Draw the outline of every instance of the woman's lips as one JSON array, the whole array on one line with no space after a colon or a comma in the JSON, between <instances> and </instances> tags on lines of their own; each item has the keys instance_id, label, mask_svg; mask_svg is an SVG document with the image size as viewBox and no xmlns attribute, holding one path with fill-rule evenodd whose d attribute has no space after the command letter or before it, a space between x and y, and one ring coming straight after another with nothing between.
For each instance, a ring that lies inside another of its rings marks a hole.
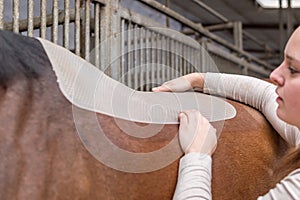
<instances>
[{"instance_id":1,"label":"woman's lips","mask_svg":"<svg viewBox=\"0 0 300 200\"><path fill-rule=\"evenodd\" d=\"M277 104L278 103L283 102L283 100L280 96L278 92L278 87L275 91L278 96L276 99Z\"/></svg>"},{"instance_id":2,"label":"woman's lips","mask_svg":"<svg viewBox=\"0 0 300 200\"><path fill-rule=\"evenodd\" d=\"M279 95L276 99L276 102L279 103L283 102L283 100Z\"/></svg>"}]
</instances>

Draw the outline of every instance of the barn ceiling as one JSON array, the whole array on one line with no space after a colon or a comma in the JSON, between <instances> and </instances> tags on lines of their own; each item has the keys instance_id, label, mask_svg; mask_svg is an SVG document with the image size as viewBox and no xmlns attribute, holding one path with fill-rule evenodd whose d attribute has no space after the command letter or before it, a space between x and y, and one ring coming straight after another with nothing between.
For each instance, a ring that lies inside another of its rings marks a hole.
<instances>
[{"instance_id":1,"label":"barn ceiling","mask_svg":"<svg viewBox=\"0 0 300 200\"><path fill-rule=\"evenodd\" d=\"M197 23L201 23L204 27L208 27L212 25L220 24L224 23L224 18L230 22L235 21L241 21L242 23L244 32L253 36L263 45L259 45L246 37L244 37L243 44L245 50L274 65L278 65L281 61L280 54L289 35L288 27L296 28L300 23L300 8L286 9L282 9L281 15L284 29L281 35L280 33L279 24L280 20L279 19L280 13L279 9L265 9L253 0L178 0L170 0L170 8L178 12L182 15ZM218 13L223 19L223 20L213 15L201 6L199 4L204 4ZM215 31L215 33L225 38L230 38L232 34L230 30L222 31ZM271 53L267 54L263 52L264 48L269 48ZM164 5L167 0L156 0ZM290 26L286 25L290 22ZM290 20L288 20L289 16Z\"/></svg>"}]
</instances>

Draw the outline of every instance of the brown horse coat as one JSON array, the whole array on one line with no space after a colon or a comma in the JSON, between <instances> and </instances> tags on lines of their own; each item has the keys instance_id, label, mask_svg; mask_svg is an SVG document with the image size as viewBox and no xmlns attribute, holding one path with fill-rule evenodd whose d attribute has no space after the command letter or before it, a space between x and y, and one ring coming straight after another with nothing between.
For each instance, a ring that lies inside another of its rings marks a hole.
<instances>
[{"instance_id":1,"label":"brown horse coat","mask_svg":"<svg viewBox=\"0 0 300 200\"><path fill-rule=\"evenodd\" d=\"M57 85L56 78L49 61L40 44L37 40L1 31L0 36L0 130L0 195L1 199L98 199L171 199L176 186L178 166L178 160L164 168L153 172L138 174L117 171L104 165L98 161L86 150L77 134L72 114L72 105L64 98ZM218 147L213 157L213 176L212 185L213 199L254 199L259 195L266 193L272 186L272 165L275 159L281 155L281 140L261 114L255 110L239 103L230 101L237 110L237 116L233 119L226 121L219 140ZM123 133L116 124L113 118L97 113L98 120L110 140L117 145L129 151L136 152L149 152L160 148L168 143L178 132L178 125L165 125L161 132L150 139L141 139L132 137ZM218 122L212 124L218 129Z\"/></svg>"}]
</instances>

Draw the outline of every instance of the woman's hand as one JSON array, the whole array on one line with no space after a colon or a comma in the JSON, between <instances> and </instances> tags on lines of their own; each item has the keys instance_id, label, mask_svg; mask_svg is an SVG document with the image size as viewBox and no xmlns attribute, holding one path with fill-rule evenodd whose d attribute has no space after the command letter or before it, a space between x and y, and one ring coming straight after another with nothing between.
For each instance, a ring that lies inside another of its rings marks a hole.
<instances>
[{"instance_id":1,"label":"woman's hand","mask_svg":"<svg viewBox=\"0 0 300 200\"><path fill-rule=\"evenodd\" d=\"M185 112L180 113L179 118L180 122L179 133L179 138L181 147L185 154L192 152L198 152L207 154L212 155L216 148L217 142L217 138L216 131L211 125L206 118L201 115L199 111L194 110L184 111ZM196 88L203 90L204 85L204 81L205 73L192 73L187 75L174 79L164 83L160 86L152 89L153 92L182 92Z\"/></svg>"},{"instance_id":2,"label":"woman's hand","mask_svg":"<svg viewBox=\"0 0 300 200\"><path fill-rule=\"evenodd\" d=\"M204 84L204 74L200 73L192 73L187 75L186 75L169 81L164 83L160 86L152 89L153 92L181 92L193 89L194 88L200 88L202 91Z\"/></svg>"},{"instance_id":3,"label":"woman's hand","mask_svg":"<svg viewBox=\"0 0 300 200\"><path fill-rule=\"evenodd\" d=\"M211 125L207 119L201 115L199 111L193 110L188 110L180 113L179 118L180 122L179 131L179 138L181 147L185 154L192 152L197 152L212 155L216 148L217 144L217 138L216 131Z\"/></svg>"}]
</instances>

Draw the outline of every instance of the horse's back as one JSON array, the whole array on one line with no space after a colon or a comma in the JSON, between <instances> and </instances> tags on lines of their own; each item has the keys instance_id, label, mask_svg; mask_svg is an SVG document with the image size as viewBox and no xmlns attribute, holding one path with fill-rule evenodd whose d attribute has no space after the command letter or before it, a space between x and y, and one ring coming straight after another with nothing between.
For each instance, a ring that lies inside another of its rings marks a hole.
<instances>
[{"instance_id":1,"label":"horse's back","mask_svg":"<svg viewBox=\"0 0 300 200\"><path fill-rule=\"evenodd\" d=\"M229 102L233 104L237 111L237 116L234 118L226 121L218 142L218 146L213 157L213 169L212 190L214 199L256 199L259 195L263 195L274 186L273 174L274 164L277 159L282 156L286 148L286 144L260 112L248 106L234 101Z\"/></svg>"},{"instance_id":2,"label":"horse's back","mask_svg":"<svg viewBox=\"0 0 300 200\"><path fill-rule=\"evenodd\" d=\"M75 108L63 95L59 89L56 78L46 54L37 40L27 41L26 37L16 36L3 40L8 43L18 40L18 45L26 51L27 47L33 48L28 52L18 52L19 59L7 58L3 59L4 51L15 51L11 49L0 49L1 58L0 65L2 69L14 65L17 71L1 70L1 77L12 76L1 83L0 98L0 131L1 136L0 145L0 193L1 199L171 199L175 189L177 178L179 158L169 165L156 171L144 173L129 173L116 170L101 163L88 151L79 136L73 114ZM280 155L280 140L268 123L259 112L242 104L231 102L237 110L237 117L225 122L216 152L213 157L213 171L212 190L214 199L251 199L266 192L269 188L271 181L272 163L276 157ZM173 138L177 137L178 125L164 125L159 134L147 139L136 138L125 133L120 128L114 118L100 114L96 114L98 121L106 135L112 143L129 152L142 153L154 151L167 145ZM25 73L24 76L13 76L17 73ZM121 120L124 124L132 122ZM40 62L31 62L37 58ZM91 112L76 108L86 113ZM26 69L32 73L27 74ZM218 128L218 123L213 124ZM35 52L39 52L38 58Z\"/></svg>"}]
</instances>

